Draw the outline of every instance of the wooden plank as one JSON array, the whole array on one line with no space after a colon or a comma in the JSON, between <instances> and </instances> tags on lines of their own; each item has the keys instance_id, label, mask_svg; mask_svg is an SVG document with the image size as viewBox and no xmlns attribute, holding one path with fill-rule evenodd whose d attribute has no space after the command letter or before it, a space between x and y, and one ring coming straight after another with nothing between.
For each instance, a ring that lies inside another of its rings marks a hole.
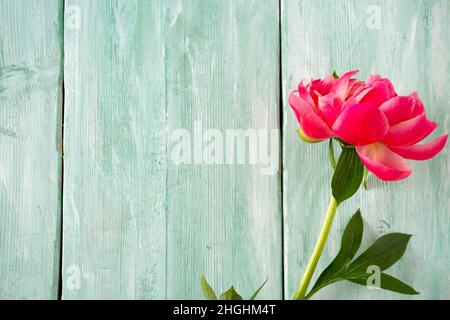
<instances>
[{"instance_id":1,"label":"wooden plank","mask_svg":"<svg viewBox=\"0 0 450 320\"><path fill-rule=\"evenodd\" d=\"M422 98L431 118L437 120L441 125L436 131L436 136L450 131L449 113L450 95L450 62L448 58L450 27L450 1L420 1L411 6L411 1L325 1L307 0L297 1L283 0L282 7L283 98L285 98L301 78L321 77L334 70L339 73L355 69L361 69L360 77L366 77L369 72L382 74L391 78L399 93L404 94L417 90ZM448 146L438 157L425 163L413 163L414 173L408 180L396 183L382 183L372 176L369 180L369 192L359 191L357 196L340 208L318 270L322 270L337 252L344 224L359 206L366 223L367 241L375 238L381 233L392 231L408 232L414 235L404 259L390 272L411 284L421 292L419 299L446 299L450 298L448 262L450 258L448 223L450 208L448 173L450 166ZM327 162L326 144L308 145L298 141L295 131L298 125L285 99L284 108L284 173L285 255L286 293L289 298L294 292L312 250L324 216L330 192L329 185L331 170ZM322 291L316 298L349 299L407 298L400 295L339 283Z\"/></svg>"},{"instance_id":2,"label":"wooden plank","mask_svg":"<svg viewBox=\"0 0 450 320\"><path fill-rule=\"evenodd\" d=\"M61 164L62 56L62 0L22 1L6 0L0 2L0 149L2 154L0 165L0 299L52 299L57 298L59 267L59 259Z\"/></svg>"},{"instance_id":3,"label":"wooden plank","mask_svg":"<svg viewBox=\"0 0 450 320\"><path fill-rule=\"evenodd\" d=\"M227 129L279 129L278 1L85 1L68 0L66 4L66 21L79 15L81 24L74 23L65 32L65 73L66 95L65 132L63 294L64 299L83 298L135 298L139 299L170 298L202 298L199 278L204 272L215 288L222 290L233 283L247 297L268 276L269 281L260 298L280 298L282 294L280 180L277 170L271 175L261 175L262 165L236 165L176 164L172 155L177 142L172 139L179 128L185 128L193 137L195 125L218 129L220 135ZM192 145L199 141L192 137Z\"/></svg>"}]
</instances>

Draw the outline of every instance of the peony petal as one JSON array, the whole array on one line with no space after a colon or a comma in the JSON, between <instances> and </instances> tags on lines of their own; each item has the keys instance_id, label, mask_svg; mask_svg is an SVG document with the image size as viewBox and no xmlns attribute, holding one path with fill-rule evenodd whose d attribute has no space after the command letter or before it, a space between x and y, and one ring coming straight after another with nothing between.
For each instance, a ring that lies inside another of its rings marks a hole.
<instances>
[{"instance_id":1,"label":"peony petal","mask_svg":"<svg viewBox=\"0 0 450 320\"><path fill-rule=\"evenodd\" d=\"M318 109L321 114L325 120L327 124L331 127L341 112L342 106L342 101L332 93L325 96L319 97L318 104Z\"/></svg>"},{"instance_id":2,"label":"peony petal","mask_svg":"<svg viewBox=\"0 0 450 320\"><path fill-rule=\"evenodd\" d=\"M418 160L427 160L432 158L436 155L445 147L448 138L448 134L432 141L431 142L419 145L415 145L407 147L400 148L390 147L391 150L403 157L407 159Z\"/></svg>"},{"instance_id":3,"label":"peony petal","mask_svg":"<svg viewBox=\"0 0 450 320\"><path fill-rule=\"evenodd\" d=\"M378 83L380 84L375 85L372 87L364 89L361 93L356 96L356 100L361 103L370 103L374 105L374 106L378 106L380 105L391 98L392 98L389 94L389 92L387 88L383 83Z\"/></svg>"},{"instance_id":4,"label":"peony petal","mask_svg":"<svg viewBox=\"0 0 450 320\"><path fill-rule=\"evenodd\" d=\"M388 91L388 94L393 97L396 96L397 96L397 94L391 81L387 78L383 78L379 75L377 74L373 74L369 76L367 82L366 80L366 84L370 86L378 82L382 82L385 84Z\"/></svg>"},{"instance_id":5,"label":"peony petal","mask_svg":"<svg viewBox=\"0 0 450 320\"><path fill-rule=\"evenodd\" d=\"M415 108L414 112L418 113L416 114L420 114L424 112L425 112L424 106L422 102L418 96L417 92L414 92L410 94L410 98L411 97L415 100L416 104L415 103Z\"/></svg>"},{"instance_id":6,"label":"peony petal","mask_svg":"<svg viewBox=\"0 0 450 320\"><path fill-rule=\"evenodd\" d=\"M378 74L370 74L366 82L366 83L371 84L372 84L382 79L380 75Z\"/></svg>"},{"instance_id":7,"label":"peony petal","mask_svg":"<svg viewBox=\"0 0 450 320\"><path fill-rule=\"evenodd\" d=\"M306 87L303 83L303 81L302 80L298 86L298 90L297 92L299 97L305 101L315 110L315 100L314 102L313 98L309 92L309 83Z\"/></svg>"},{"instance_id":8,"label":"peony petal","mask_svg":"<svg viewBox=\"0 0 450 320\"><path fill-rule=\"evenodd\" d=\"M317 106L318 102L318 97L322 95L319 90L321 81L320 79L315 79L308 83L305 88L308 95L309 94L311 96L314 105Z\"/></svg>"},{"instance_id":9,"label":"peony petal","mask_svg":"<svg viewBox=\"0 0 450 320\"><path fill-rule=\"evenodd\" d=\"M356 74L360 70L354 70L348 72L344 74L338 79L337 80L333 89L333 91L340 99L344 101L347 96L348 93L351 88L350 83L352 86L354 82L351 81L351 77Z\"/></svg>"},{"instance_id":10,"label":"peony petal","mask_svg":"<svg viewBox=\"0 0 450 320\"><path fill-rule=\"evenodd\" d=\"M383 103L380 108L386 116L389 122L390 126L392 126L415 117L421 114L423 112L415 113L415 101L412 97L408 96L399 96L391 99Z\"/></svg>"},{"instance_id":11,"label":"peony petal","mask_svg":"<svg viewBox=\"0 0 450 320\"><path fill-rule=\"evenodd\" d=\"M413 171L406 161L399 155L395 153L381 143L376 143L368 145L356 147L356 150L361 160L370 172L382 180L389 181L394 181L407 178Z\"/></svg>"},{"instance_id":12,"label":"peony petal","mask_svg":"<svg viewBox=\"0 0 450 320\"><path fill-rule=\"evenodd\" d=\"M430 134L432 133L437 126L437 123L427 120L425 113L423 113L416 117L406 121L401 122L389 128L389 130L386 136L383 141L386 145L397 147L410 146L419 142L426 138Z\"/></svg>"},{"instance_id":13,"label":"peony petal","mask_svg":"<svg viewBox=\"0 0 450 320\"><path fill-rule=\"evenodd\" d=\"M364 86L364 82L363 81L359 81L355 79L352 79L352 80L349 86L349 90L348 91L345 99L347 100L351 98Z\"/></svg>"},{"instance_id":14,"label":"peony petal","mask_svg":"<svg viewBox=\"0 0 450 320\"><path fill-rule=\"evenodd\" d=\"M314 102L315 106L317 106L319 97L324 96L330 93L331 88L332 88L336 81L336 80L331 74L324 79L323 80L319 79L314 80L307 86L306 90L308 91L312 98Z\"/></svg>"},{"instance_id":15,"label":"peony petal","mask_svg":"<svg viewBox=\"0 0 450 320\"><path fill-rule=\"evenodd\" d=\"M389 80L385 78L381 78L377 75L372 75L369 79L366 84L366 88L362 89L356 96L356 101L362 103L369 103L374 105L379 106L386 101L396 96L396 94L392 84Z\"/></svg>"},{"instance_id":16,"label":"peony petal","mask_svg":"<svg viewBox=\"0 0 450 320\"><path fill-rule=\"evenodd\" d=\"M334 134L323 120L319 116L314 110L312 106L294 93L291 93L289 97L289 103L295 113L303 132L309 139L316 140L322 140L330 138L334 136Z\"/></svg>"},{"instance_id":17,"label":"peony petal","mask_svg":"<svg viewBox=\"0 0 450 320\"><path fill-rule=\"evenodd\" d=\"M327 95L330 91L336 81L332 75L328 75L325 79L316 79L312 81L311 82L309 89L310 89L310 92L317 92L322 96Z\"/></svg>"},{"instance_id":18,"label":"peony petal","mask_svg":"<svg viewBox=\"0 0 450 320\"><path fill-rule=\"evenodd\" d=\"M388 119L390 126L392 126L404 121L411 119L421 114L425 111L422 103L415 92L408 96L398 96L391 99L385 102L380 106L380 110L382 110Z\"/></svg>"},{"instance_id":19,"label":"peony petal","mask_svg":"<svg viewBox=\"0 0 450 320\"><path fill-rule=\"evenodd\" d=\"M385 116L378 108L368 104L361 104L353 102L347 102L344 107L344 111L339 116L332 127L333 131L346 142L352 145L364 145L383 140L389 129L388 122Z\"/></svg>"},{"instance_id":20,"label":"peony petal","mask_svg":"<svg viewBox=\"0 0 450 320\"><path fill-rule=\"evenodd\" d=\"M336 80L333 76L334 75L328 75L321 83L321 87L319 91L322 95L325 95L329 93L334 84L335 84Z\"/></svg>"}]
</instances>

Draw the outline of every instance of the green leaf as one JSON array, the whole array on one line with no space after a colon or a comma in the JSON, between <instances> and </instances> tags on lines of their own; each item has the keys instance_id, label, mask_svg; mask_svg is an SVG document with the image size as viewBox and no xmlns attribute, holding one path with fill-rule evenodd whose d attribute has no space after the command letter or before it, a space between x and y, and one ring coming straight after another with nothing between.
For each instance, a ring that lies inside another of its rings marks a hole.
<instances>
[{"instance_id":1,"label":"green leaf","mask_svg":"<svg viewBox=\"0 0 450 320\"><path fill-rule=\"evenodd\" d=\"M298 137L303 141L309 143L317 143L323 141L321 140L316 140L307 136L300 127L297 131Z\"/></svg>"},{"instance_id":2,"label":"green leaf","mask_svg":"<svg viewBox=\"0 0 450 320\"><path fill-rule=\"evenodd\" d=\"M209 284L204 275L202 275L201 278L201 282L203 293L206 299L209 300L217 300L217 296L212 288ZM225 292L220 295L220 300L243 300L242 296L239 295L234 288L234 286L230 286L232 287ZM253 294L250 298L249 300L254 300L257 296L263 287L264 287L268 280L268 277L262 284Z\"/></svg>"},{"instance_id":3,"label":"green leaf","mask_svg":"<svg viewBox=\"0 0 450 320\"><path fill-rule=\"evenodd\" d=\"M204 275L203 274L201 278L201 282L203 293L204 295L207 300L217 300L217 297L214 291L209 284Z\"/></svg>"},{"instance_id":4,"label":"green leaf","mask_svg":"<svg viewBox=\"0 0 450 320\"><path fill-rule=\"evenodd\" d=\"M250 298L249 300L254 300L257 296L263 287L264 287L268 280L268 278L266 278L266 279L262 284L253 294Z\"/></svg>"},{"instance_id":5,"label":"green leaf","mask_svg":"<svg viewBox=\"0 0 450 320\"><path fill-rule=\"evenodd\" d=\"M334 150L333 139L329 139L329 159L331 167L335 170L337 165L336 162Z\"/></svg>"},{"instance_id":6,"label":"green leaf","mask_svg":"<svg viewBox=\"0 0 450 320\"><path fill-rule=\"evenodd\" d=\"M407 295L415 295L420 294L410 286L398 279L385 273L381 273L380 278L380 288L391 291ZM368 286L367 281L371 274L367 274L355 279L347 279L354 283L359 285Z\"/></svg>"},{"instance_id":7,"label":"green leaf","mask_svg":"<svg viewBox=\"0 0 450 320\"><path fill-rule=\"evenodd\" d=\"M339 79L339 77L337 73L335 72L337 71L333 71L332 75L335 79Z\"/></svg>"},{"instance_id":8,"label":"green leaf","mask_svg":"<svg viewBox=\"0 0 450 320\"><path fill-rule=\"evenodd\" d=\"M378 266L382 272L387 269L397 262L403 255L405 251L411 235L399 233L390 233L378 238L371 246L349 265L347 273L349 277L352 277L366 274L367 268L372 265Z\"/></svg>"},{"instance_id":9,"label":"green leaf","mask_svg":"<svg viewBox=\"0 0 450 320\"><path fill-rule=\"evenodd\" d=\"M363 233L364 226L363 225L363 221L360 210L359 208L352 217L346 227L343 234L341 242L341 249L342 253L347 259L351 260L354 256L359 248L361 244Z\"/></svg>"},{"instance_id":10,"label":"green leaf","mask_svg":"<svg viewBox=\"0 0 450 320\"><path fill-rule=\"evenodd\" d=\"M231 286L228 290L220 295L220 300L243 300L241 296L236 292L233 286Z\"/></svg>"},{"instance_id":11,"label":"green leaf","mask_svg":"<svg viewBox=\"0 0 450 320\"><path fill-rule=\"evenodd\" d=\"M337 202L340 203L348 199L355 194L360 187L364 171L364 166L360 160L354 148L343 148L336 167L332 180L332 193Z\"/></svg>"},{"instance_id":12,"label":"green leaf","mask_svg":"<svg viewBox=\"0 0 450 320\"><path fill-rule=\"evenodd\" d=\"M411 235L399 233L393 233L382 236L375 241L371 246L352 262L351 261L360 247L363 233L363 222L360 211L358 209L346 226L342 237L340 250L335 258L321 274L310 292L306 295L306 299L311 298L316 292L329 285L343 280L347 280L356 284L368 286L368 279L373 274L369 272L369 266L375 266L379 268L380 282L380 288L391 291L409 295L420 294L408 285L390 275L380 272L387 269L397 262L403 255L405 251Z\"/></svg>"},{"instance_id":13,"label":"green leaf","mask_svg":"<svg viewBox=\"0 0 450 320\"><path fill-rule=\"evenodd\" d=\"M347 267L359 248L360 247L363 233L363 222L359 208L348 223L344 231L341 242L341 247L339 252L335 258L319 277L311 291L308 295L311 296L316 292L322 288L337 281L342 280L345 275Z\"/></svg>"}]
</instances>

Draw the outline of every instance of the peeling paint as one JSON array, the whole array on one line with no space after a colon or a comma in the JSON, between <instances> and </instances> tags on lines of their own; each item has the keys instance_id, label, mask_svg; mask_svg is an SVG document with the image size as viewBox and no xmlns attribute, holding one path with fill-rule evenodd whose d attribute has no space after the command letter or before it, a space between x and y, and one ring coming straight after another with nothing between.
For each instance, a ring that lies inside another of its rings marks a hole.
<instances>
[{"instance_id":1,"label":"peeling paint","mask_svg":"<svg viewBox=\"0 0 450 320\"><path fill-rule=\"evenodd\" d=\"M14 130L2 127L0 127L0 135L2 135L10 137L15 138L19 137L19 133Z\"/></svg>"},{"instance_id":2,"label":"peeling paint","mask_svg":"<svg viewBox=\"0 0 450 320\"><path fill-rule=\"evenodd\" d=\"M59 183L61 172L60 162L54 147L54 138L57 134L56 115L61 107L61 98L62 45L61 41L62 27L61 15L62 4L60 0L32 1L1 0L0 5L0 151L0 221L2 225L0 235L0 298L41 300L56 299L58 295L60 237L61 191Z\"/></svg>"},{"instance_id":3,"label":"peeling paint","mask_svg":"<svg viewBox=\"0 0 450 320\"><path fill-rule=\"evenodd\" d=\"M182 4L181 2L178 2L170 12L170 18L169 27L173 27L177 22L179 16L182 12L183 11Z\"/></svg>"},{"instance_id":4,"label":"peeling paint","mask_svg":"<svg viewBox=\"0 0 450 320\"><path fill-rule=\"evenodd\" d=\"M0 68L0 94L4 94L5 90L22 89L26 87L40 82L41 84L52 85L56 84L59 80L60 66L57 59L49 60L44 64L41 62L28 62L20 64L14 64L6 66Z\"/></svg>"}]
</instances>

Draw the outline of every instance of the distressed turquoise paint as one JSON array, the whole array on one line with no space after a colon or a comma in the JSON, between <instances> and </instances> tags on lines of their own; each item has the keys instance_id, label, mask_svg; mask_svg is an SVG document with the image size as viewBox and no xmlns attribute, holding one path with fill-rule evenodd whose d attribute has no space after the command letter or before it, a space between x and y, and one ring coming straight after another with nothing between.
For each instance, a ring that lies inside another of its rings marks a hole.
<instances>
[{"instance_id":1,"label":"distressed turquoise paint","mask_svg":"<svg viewBox=\"0 0 450 320\"><path fill-rule=\"evenodd\" d=\"M431 118L436 120L442 125L436 130L435 137L450 131L449 115L450 105L450 62L448 58L450 38L450 1L380 1L297 1L283 0L282 5L283 98L287 96L301 78L320 77L335 70L339 73L354 69L361 69L360 77L365 78L369 72L382 74L391 78L400 94L405 94L418 90ZM322 270L339 248L340 237L346 222L359 206L365 220L366 242L374 239L381 233L392 231L408 232L414 235L404 259L390 272L411 284L422 293L418 299L446 299L450 298L448 261L450 261L449 240L449 216L450 208L448 176L450 172L449 146L434 159L425 163L413 163L414 173L408 180L396 183L383 183L371 176L368 182L369 192L360 190L356 197L339 208L333 228L318 270ZM311 145L303 143L298 139L295 130L298 125L285 99L284 107L284 143L283 147L284 177L285 269L286 295L291 297L306 265L324 217L330 193L329 186L331 171L328 164L326 143ZM406 298L396 294L371 290L349 284L338 284L323 290L316 298L347 299L357 298L366 299ZM380 23L377 28L377 11Z\"/></svg>"},{"instance_id":2,"label":"distressed turquoise paint","mask_svg":"<svg viewBox=\"0 0 450 320\"><path fill-rule=\"evenodd\" d=\"M203 127L222 130L238 128L279 129L279 56L278 1L81 1L67 0L66 5L66 21L72 21L79 9L81 22L79 29L73 24L65 29L65 82L66 86L65 129L63 294L64 299L115 298L143 299L166 298L202 298L199 278L203 272L217 290L224 290L233 283L246 298L269 276L268 284L261 293L260 298L282 298L280 174L261 176L261 166L237 165L175 165L171 159L171 134L178 128L187 128L192 134L195 121L202 121Z\"/></svg>"},{"instance_id":3,"label":"distressed turquoise paint","mask_svg":"<svg viewBox=\"0 0 450 320\"><path fill-rule=\"evenodd\" d=\"M84 1L66 0L65 55L66 108L65 115L64 228L63 298L112 298L202 298L198 278L204 272L215 288L223 290L232 283L247 297L268 275L269 281L260 298L282 298L281 257L284 253L286 298L291 296L306 264L324 215L329 194L330 170L326 159L326 145L306 145L296 138L296 122L286 102L283 107L284 211L285 248L281 248L280 175L261 176L260 166L194 165L175 165L170 158L172 132L181 127L193 132L194 121L201 121L204 127L220 129L279 128L278 1ZM61 171L61 92L62 0L0 2L0 169L0 298L57 298L58 277ZM283 98L300 78L319 77L335 69L340 72L359 67L362 78L372 71L391 77L400 93L418 90L432 117L442 123L436 134L449 131L449 1L418 1L413 7L409 1L283 1L282 6ZM391 185L369 178L369 191L358 195L340 208L319 269L336 253L344 224L357 207L361 207L366 224L366 243L387 231L401 231L415 234L406 256L391 273L414 285L425 299L449 299L449 183L442 177L450 173L448 148L432 161L414 164L415 173L409 180ZM395 294L372 291L342 283L324 290L317 298L402 298Z\"/></svg>"},{"instance_id":4,"label":"distressed turquoise paint","mask_svg":"<svg viewBox=\"0 0 450 320\"><path fill-rule=\"evenodd\" d=\"M53 299L57 297L59 266L59 258L61 166L60 155L61 149L62 45L62 1L56 0L26 1L5 0L0 2L0 148L1 152L0 169L0 299Z\"/></svg>"}]
</instances>

